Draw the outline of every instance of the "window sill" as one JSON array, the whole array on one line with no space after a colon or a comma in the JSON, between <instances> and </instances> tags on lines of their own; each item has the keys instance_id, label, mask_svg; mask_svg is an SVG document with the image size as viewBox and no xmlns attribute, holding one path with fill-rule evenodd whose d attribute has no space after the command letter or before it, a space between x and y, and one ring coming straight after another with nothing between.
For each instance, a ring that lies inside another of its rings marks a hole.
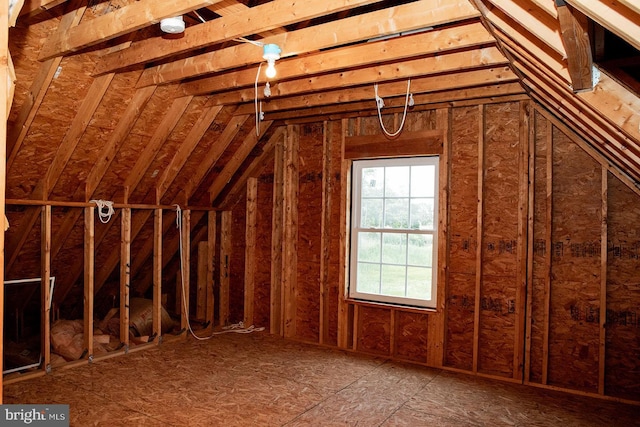
<instances>
[{"instance_id":1,"label":"window sill","mask_svg":"<svg viewBox=\"0 0 640 427\"><path fill-rule=\"evenodd\" d=\"M410 306L398 304L389 303L385 302L378 302L355 299L351 298L347 298L346 301L349 304L361 306L366 307L378 308L382 308L394 310L399 311L416 313L423 314L434 314L438 313L438 310L434 308L420 307Z\"/></svg>"}]
</instances>

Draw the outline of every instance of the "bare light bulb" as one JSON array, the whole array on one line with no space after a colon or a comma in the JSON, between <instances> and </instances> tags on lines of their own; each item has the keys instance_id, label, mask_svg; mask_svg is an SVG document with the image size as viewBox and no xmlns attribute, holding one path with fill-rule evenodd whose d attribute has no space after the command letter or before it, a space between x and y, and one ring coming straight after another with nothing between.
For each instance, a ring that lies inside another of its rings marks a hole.
<instances>
[{"instance_id":1,"label":"bare light bulb","mask_svg":"<svg viewBox=\"0 0 640 427\"><path fill-rule=\"evenodd\" d=\"M268 60L268 65L265 72L266 77L272 79L270 78L274 78L276 75L275 61L271 60Z\"/></svg>"}]
</instances>

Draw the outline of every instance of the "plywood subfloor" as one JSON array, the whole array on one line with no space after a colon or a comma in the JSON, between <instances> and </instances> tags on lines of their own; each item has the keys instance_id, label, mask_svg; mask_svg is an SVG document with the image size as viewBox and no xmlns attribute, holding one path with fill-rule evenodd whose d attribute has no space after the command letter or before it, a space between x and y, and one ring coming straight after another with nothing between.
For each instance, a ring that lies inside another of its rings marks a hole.
<instances>
[{"instance_id":1,"label":"plywood subfloor","mask_svg":"<svg viewBox=\"0 0 640 427\"><path fill-rule=\"evenodd\" d=\"M218 335L210 341L178 340L150 349L4 386L4 403L69 403L72 426L329 426L599 426L640 426L640 407L478 378L462 374L383 360L379 358L357 355L284 340L264 333L240 334Z\"/></svg>"}]
</instances>

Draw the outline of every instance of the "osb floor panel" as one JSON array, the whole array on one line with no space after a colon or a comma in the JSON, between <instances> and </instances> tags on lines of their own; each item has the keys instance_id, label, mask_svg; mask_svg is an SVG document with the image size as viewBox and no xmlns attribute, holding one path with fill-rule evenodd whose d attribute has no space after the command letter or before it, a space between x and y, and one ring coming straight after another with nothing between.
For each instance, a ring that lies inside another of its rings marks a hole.
<instances>
[{"instance_id":1,"label":"osb floor panel","mask_svg":"<svg viewBox=\"0 0 640 427\"><path fill-rule=\"evenodd\" d=\"M264 333L242 334L228 333L203 342L192 339L166 342L160 346L4 386L4 403L69 403L72 426L372 426L618 426L640 425L640 407L478 378L472 376L383 360L284 340Z\"/></svg>"}]
</instances>

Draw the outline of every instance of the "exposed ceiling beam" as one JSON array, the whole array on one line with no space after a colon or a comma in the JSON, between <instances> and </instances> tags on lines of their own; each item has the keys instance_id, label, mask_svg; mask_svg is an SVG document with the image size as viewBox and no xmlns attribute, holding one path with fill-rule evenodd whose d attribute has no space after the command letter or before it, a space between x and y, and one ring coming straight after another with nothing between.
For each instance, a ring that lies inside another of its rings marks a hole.
<instances>
[{"instance_id":1,"label":"exposed ceiling beam","mask_svg":"<svg viewBox=\"0 0 640 427\"><path fill-rule=\"evenodd\" d=\"M130 4L114 11L85 22L78 26L65 31L60 31L48 38L40 52L38 60L44 60L74 52L84 48L89 47L125 34L157 23L166 18L175 16L216 3L221 0L165 0L161 2L153 0L142 0Z\"/></svg>"},{"instance_id":2,"label":"exposed ceiling beam","mask_svg":"<svg viewBox=\"0 0 640 427\"><path fill-rule=\"evenodd\" d=\"M258 143L260 139L256 134L256 130L254 127L238 150L237 149L229 161L225 165L222 171L216 177L209 189L209 197L212 204L227 185L240 166ZM265 133L273 123L272 121L261 122L260 129L261 136ZM282 136L284 132L284 127L279 127L271 137L271 139L276 139Z\"/></svg>"},{"instance_id":3,"label":"exposed ceiling beam","mask_svg":"<svg viewBox=\"0 0 640 427\"><path fill-rule=\"evenodd\" d=\"M579 11L566 4L564 0L556 0L562 39L567 55L568 68L572 86L574 91L590 90L593 86L592 70L593 64L588 29L588 20L586 16Z\"/></svg>"},{"instance_id":4,"label":"exposed ceiling beam","mask_svg":"<svg viewBox=\"0 0 640 427\"><path fill-rule=\"evenodd\" d=\"M327 97L322 94L314 94L276 99L270 101L263 105L263 110L269 119L276 121L292 117L322 116L326 114L336 115L348 112L376 111L376 104L370 93L367 98L359 101L334 103L327 103ZM415 106L444 103L449 102L521 94L525 93L523 87L517 82L508 82L503 84L497 84L468 88L457 88L425 93L413 93ZM403 94L398 96L390 96L385 98L385 109L400 108L404 107L406 96ZM253 104L244 104L237 109L236 113L253 114ZM329 95L329 99L333 100L334 96Z\"/></svg>"},{"instance_id":5,"label":"exposed ceiling beam","mask_svg":"<svg viewBox=\"0 0 640 427\"><path fill-rule=\"evenodd\" d=\"M561 55L565 55L564 47L560 35L558 22L548 14L543 12L534 4L529 0L487 0L495 7L499 9L518 23L535 37L543 42L548 46Z\"/></svg>"},{"instance_id":6,"label":"exposed ceiling beam","mask_svg":"<svg viewBox=\"0 0 640 427\"><path fill-rule=\"evenodd\" d=\"M461 49L485 44L494 43L494 39L478 21L464 25L454 26L432 31L370 43L356 45L283 60L278 65L278 80L285 80L348 68L352 68L438 53L442 54L455 49ZM180 85L185 95L197 95L228 90L229 87L238 88L254 85L256 79L257 67L230 72L183 83ZM262 82L267 79L261 75L257 81Z\"/></svg>"},{"instance_id":7,"label":"exposed ceiling beam","mask_svg":"<svg viewBox=\"0 0 640 427\"><path fill-rule=\"evenodd\" d=\"M243 12L223 17L201 24L186 28L181 38L174 38L152 37L135 43L128 49L104 56L96 66L94 73L98 75L139 64L158 60L193 50L207 47L212 45L263 32L302 21L364 5L375 3L382 0L326 0L322 1L312 0L292 2L288 0L276 0L260 6L248 8Z\"/></svg>"},{"instance_id":8,"label":"exposed ceiling beam","mask_svg":"<svg viewBox=\"0 0 640 427\"><path fill-rule=\"evenodd\" d=\"M595 21L633 46L640 51L640 13L637 6L632 8L622 5L620 1L616 0L600 0L596 1L588 0L567 0L567 2Z\"/></svg>"},{"instance_id":9,"label":"exposed ceiling beam","mask_svg":"<svg viewBox=\"0 0 640 427\"><path fill-rule=\"evenodd\" d=\"M446 73L478 68L504 65L509 63L496 47L484 48L466 51L455 51L450 53L429 57L373 66L365 68L342 71L281 82L271 86L272 98L324 91L394 80L428 76L438 74L444 80L448 79ZM213 99L213 103L226 104L233 104L251 101L256 95L253 87L217 94Z\"/></svg>"},{"instance_id":10,"label":"exposed ceiling beam","mask_svg":"<svg viewBox=\"0 0 640 427\"><path fill-rule=\"evenodd\" d=\"M422 28L454 22L479 16L477 10L466 1L452 0L440 0L437 8L433 8L433 1L424 0L356 16L325 24L319 25L266 38L260 41L277 44L283 49L282 58L363 41L383 35L390 35ZM241 44L236 46L209 53L192 56L186 59L156 66L145 70L138 83L137 87L155 84L162 84L257 63L262 62L262 53L257 47L249 44Z\"/></svg>"},{"instance_id":11,"label":"exposed ceiling beam","mask_svg":"<svg viewBox=\"0 0 640 427\"><path fill-rule=\"evenodd\" d=\"M27 96L25 102L21 105L17 120L11 124L8 130L7 143L7 171L10 171L14 160L30 127L61 62L62 58L60 57L48 60L41 64L36 77L32 82ZM81 7L65 14L62 18L58 28L65 31L73 27L78 25L87 7Z\"/></svg>"},{"instance_id":12,"label":"exposed ceiling beam","mask_svg":"<svg viewBox=\"0 0 640 427\"><path fill-rule=\"evenodd\" d=\"M171 184L182 168L194 149L198 144L215 118L221 112L222 106L211 106L204 113L200 115L187 135L184 141L180 144L178 149L173 156L168 166L163 171L156 184L156 203L160 204L163 197Z\"/></svg>"},{"instance_id":13,"label":"exposed ceiling beam","mask_svg":"<svg viewBox=\"0 0 640 427\"><path fill-rule=\"evenodd\" d=\"M20 20L31 18L43 12L45 12L64 3L69 0L25 0L23 6L20 11L19 16Z\"/></svg>"}]
</instances>

